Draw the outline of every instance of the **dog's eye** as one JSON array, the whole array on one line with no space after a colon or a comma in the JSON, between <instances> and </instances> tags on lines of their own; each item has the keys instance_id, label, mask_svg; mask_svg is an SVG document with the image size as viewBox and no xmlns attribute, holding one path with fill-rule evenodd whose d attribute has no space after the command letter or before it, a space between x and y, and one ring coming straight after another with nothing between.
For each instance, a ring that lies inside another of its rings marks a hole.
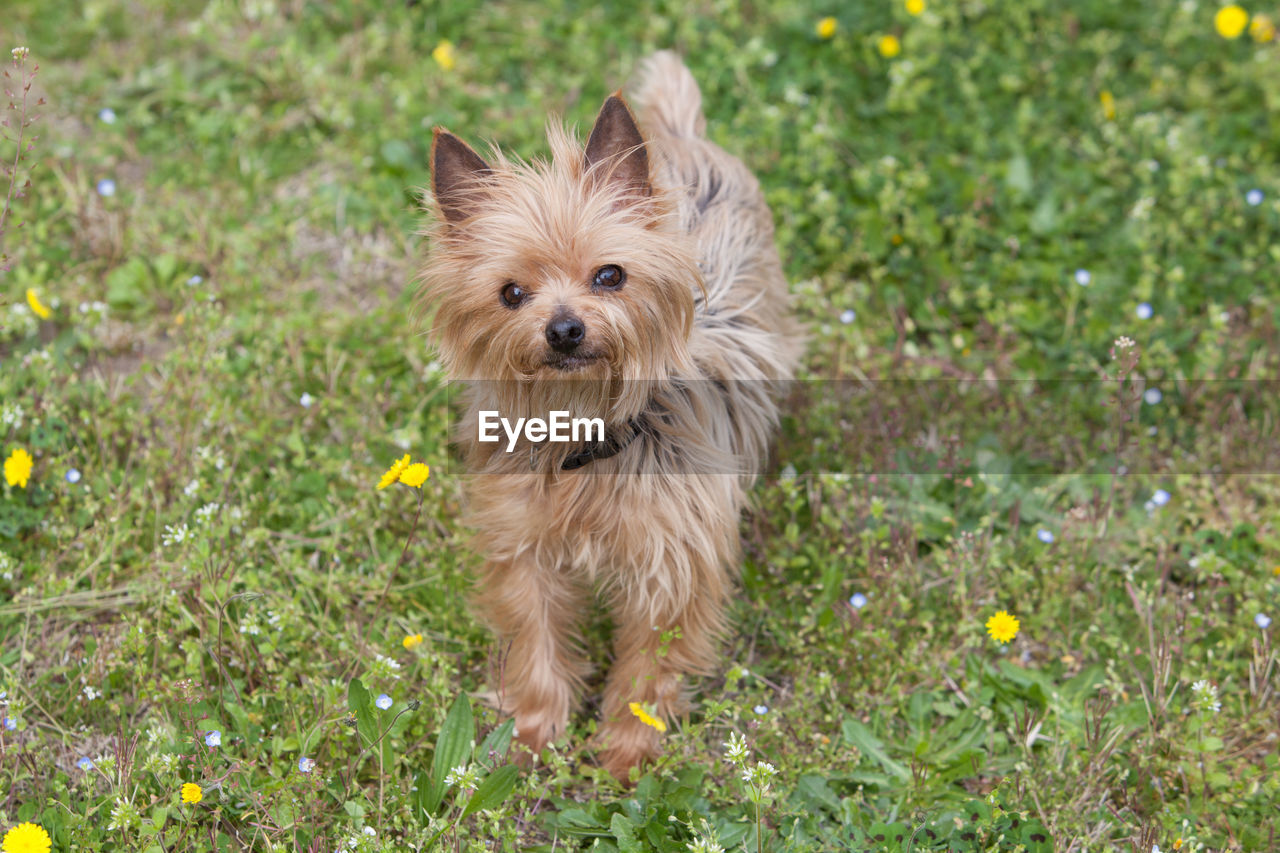
<instances>
[{"instance_id":1,"label":"dog's eye","mask_svg":"<svg viewBox=\"0 0 1280 853\"><path fill-rule=\"evenodd\" d=\"M593 275L592 287L610 290L617 290L622 286L625 280L625 273L621 268L615 265L605 265L597 270Z\"/></svg>"},{"instance_id":2,"label":"dog's eye","mask_svg":"<svg viewBox=\"0 0 1280 853\"><path fill-rule=\"evenodd\" d=\"M500 292L500 297L502 302L506 307L514 309L518 307L526 299L527 295L526 291L515 282L508 282Z\"/></svg>"}]
</instances>

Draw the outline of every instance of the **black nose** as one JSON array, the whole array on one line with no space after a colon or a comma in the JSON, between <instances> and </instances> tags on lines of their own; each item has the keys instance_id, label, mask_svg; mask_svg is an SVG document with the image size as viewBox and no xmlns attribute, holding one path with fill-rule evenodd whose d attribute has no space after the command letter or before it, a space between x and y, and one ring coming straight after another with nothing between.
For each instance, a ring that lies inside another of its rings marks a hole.
<instances>
[{"instance_id":1,"label":"black nose","mask_svg":"<svg viewBox=\"0 0 1280 853\"><path fill-rule=\"evenodd\" d=\"M566 313L557 315L546 325L545 334L547 342L551 348L557 352L566 354L575 350L581 343L585 335L585 327L581 320L573 314Z\"/></svg>"}]
</instances>

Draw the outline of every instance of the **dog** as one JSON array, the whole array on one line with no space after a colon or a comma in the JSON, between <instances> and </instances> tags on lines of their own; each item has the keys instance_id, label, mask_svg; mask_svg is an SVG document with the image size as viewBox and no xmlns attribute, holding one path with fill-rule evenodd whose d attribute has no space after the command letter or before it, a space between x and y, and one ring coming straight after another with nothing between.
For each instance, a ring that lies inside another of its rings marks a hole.
<instances>
[{"instance_id":1,"label":"dog","mask_svg":"<svg viewBox=\"0 0 1280 853\"><path fill-rule=\"evenodd\" d=\"M686 708L684 677L712 673L740 551L738 528L748 489L767 456L778 423L778 384L792 376L801 346L774 238L773 221L757 181L743 163L706 139L699 86L677 55L663 51L644 60L630 94L639 122L620 91L606 99L584 145L558 123L548 124L550 161L521 162L494 148L486 160L445 129L435 128L431 153L433 220L425 232L431 247L420 277L424 310L434 313L431 336L447 376L467 388L457 438L466 461L468 517L485 560L476 580L474 604L505 650L497 701L515 720L516 738L535 754L565 732L589 671L580 632L594 596L606 603L614 625L614 659L605 683L598 738L600 764L619 780L661 752L659 730ZM589 442L541 442L528 430L497 442L480 440L485 412L519 423L564 410L605 428Z\"/></svg>"}]
</instances>

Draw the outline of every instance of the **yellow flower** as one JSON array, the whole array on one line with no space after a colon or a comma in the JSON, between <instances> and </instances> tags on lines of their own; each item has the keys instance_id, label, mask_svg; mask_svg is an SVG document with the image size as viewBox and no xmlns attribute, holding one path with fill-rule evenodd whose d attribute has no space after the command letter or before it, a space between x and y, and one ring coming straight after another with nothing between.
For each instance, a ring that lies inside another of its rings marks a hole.
<instances>
[{"instance_id":1,"label":"yellow flower","mask_svg":"<svg viewBox=\"0 0 1280 853\"><path fill-rule=\"evenodd\" d=\"M1108 121L1113 121L1116 117L1115 98L1109 90L1103 90L1099 96L1100 103L1105 117Z\"/></svg>"},{"instance_id":2,"label":"yellow flower","mask_svg":"<svg viewBox=\"0 0 1280 853\"><path fill-rule=\"evenodd\" d=\"M33 459L25 449L20 448L12 451L4 464L4 475L7 482L10 486L16 486L26 489L33 466Z\"/></svg>"},{"instance_id":3,"label":"yellow flower","mask_svg":"<svg viewBox=\"0 0 1280 853\"><path fill-rule=\"evenodd\" d=\"M1178 837L1175 841L1172 846L1174 850L1180 850L1184 843L1182 838Z\"/></svg>"},{"instance_id":4,"label":"yellow flower","mask_svg":"<svg viewBox=\"0 0 1280 853\"><path fill-rule=\"evenodd\" d=\"M13 827L5 834L2 845L3 853L48 853L51 848L51 840L49 834L41 826L27 822Z\"/></svg>"},{"instance_id":5,"label":"yellow flower","mask_svg":"<svg viewBox=\"0 0 1280 853\"><path fill-rule=\"evenodd\" d=\"M643 723L653 728L661 733L666 732L667 727L664 721L654 717L647 713L640 703L634 702L630 702L629 708L633 714Z\"/></svg>"},{"instance_id":6,"label":"yellow flower","mask_svg":"<svg viewBox=\"0 0 1280 853\"><path fill-rule=\"evenodd\" d=\"M456 62L454 47L450 41L446 40L441 40L432 52L432 57L443 70L450 71L454 69Z\"/></svg>"},{"instance_id":7,"label":"yellow flower","mask_svg":"<svg viewBox=\"0 0 1280 853\"><path fill-rule=\"evenodd\" d=\"M203 794L201 786L195 783L188 782L183 784L181 788L181 799L183 803L198 804L203 799Z\"/></svg>"},{"instance_id":8,"label":"yellow flower","mask_svg":"<svg viewBox=\"0 0 1280 853\"><path fill-rule=\"evenodd\" d=\"M1273 576L1280 577L1280 565L1278 565L1273 568L1272 573L1273 571Z\"/></svg>"},{"instance_id":9,"label":"yellow flower","mask_svg":"<svg viewBox=\"0 0 1280 853\"><path fill-rule=\"evenodd\" d=\"M892 59L900 54L901 50L901 44L898 38L893 35L885 35L878 40L878 50L883 57Z\"/></svg>"},{"instance_id":10,"label":"yellow flower","mask_svg":"<svg viewBox=\"0 0 1280 853\"><path fill-rule=\"evenodd\" d=\"M404 484L414 488L420 487L429 477L429 467L423 463L414 463L404 470L399 477L399 481Z\"/></svg>"},{"instance_id":11,"label":"yellow flower","mask_svg":"<svg viewBox=\"0 0 1280 853\"><path fill-rule=\"evenodd\" d=\"M1002 609L987 621L986 627L991 637L1002 643L1007 643L1016 637L1019 630L1019 620Z\"/></svg>"},{"instance_id":12,"label":"yellow flower","mask_svg":"<svg viewBox=\"0 0 1280 853\"><path fill-rule=\"evenodd\" d=\"M833 17L825 17L818 22L816 26L816 32L819 37L823 39L831 39L836 33L838 26L837 20Z\"/></svg>"},{"instance_id":13,"label":"yellow flower","mask_svg":"<svg viewBox=\"0 0 1280 853\"><path fill-rule=\"evenodd\" d=\"M410 459L410 455L406 454L403 458L395 462L382 476L376 489L381 490L398 481L401 475L409 465Z\"/></svg>"},{"instance_id":14,"label":"yellow flower","mask_svg":"<svg viewBox=\"0 0 1280 853\"><path fill-rule=\"evenodd\" d=\"M1248 14L1240 5L1232 4L1220 9L1216 14L1214 20L1215 29L1223 38L1234 39L1240 36L1244 31L1249 18Z\"/></svg>"},{"instance_id":15,"label":"yellow flower","mask_svg":"<svg viewBox=\"0 0 1280 853\"><path fill-rule=\"evenodd\" d=\"M1259 43L1271 42L1275 38L1276 32L1276 28L1273 22L1267 16L1261 15L1255 15L1251 21L1249 27L1250 34L1255 41Z\"/></svg>"},{"instance_id":16,"label":"yellow flower","mask_svg":"<svg viewBox=\"0 0 1280 853\"><path fill-rule=\"evenodd\" d=\"M925 9L925 0L906 0L905 5L906 11L913 16L919 16Z\"/></svg>"},{"instance_id":17,"label":"yellow flower","mask_svg":"<svg viewBox=\"0 0 1280 853\"><path fill-rule=\"evenodd\" d=\"M31 309L36 315L42 319L49 319L52 315L51 310L41 302L35 288L28 288L26 291L26 300Z\"/></svg>"},{"instance_id":18,"label":"yellow flower","mask_svg":"<svg viewBox=\"0 0 1280 853\"><path fill-rule=\"evenodd\" d=\"M404 649L412 649L423 642L423 635L420 633L405 636L402 642Z\"/></svg>"}]
</instances>

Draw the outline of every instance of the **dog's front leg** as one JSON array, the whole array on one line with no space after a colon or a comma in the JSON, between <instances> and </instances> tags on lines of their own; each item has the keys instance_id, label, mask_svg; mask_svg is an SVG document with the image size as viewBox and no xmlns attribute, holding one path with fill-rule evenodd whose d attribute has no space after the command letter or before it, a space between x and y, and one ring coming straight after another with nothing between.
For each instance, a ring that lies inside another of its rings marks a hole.
<instances>
[{"instance_id":1,"label":"dog's front leg","mask_svg":"<svg viewBox=\"0 0 1280 853\"><path fill-rule=\"evenodd\" d=\"M490 623L497 635L500 655L497 692L502 710L515 716L517 738L535 754L566 730L571 709L579 692L586 667L577 634L583 594L578 585L556 568L541 566L532 560L490 561L481 573L476 598L477 612Z\"/></svg>"},{"instance_id":2,"label":"dog's front leg","mask_svg":"<svg viewBox=\"0 0 1280 853\"><path fill-rule=\"evenodd\" d=\"M682 675L708 672L716 658L716 638L723 628L723 594L728 584L714 561L705 561L693 575L701 575L705 582L697 586L698 595L679 595L664 606L636 588L615 607L615 659L606 683L599 740L602 748L601 763L615 778L627 783L631 768L656 757L660 751L660 733L631 710L631 703L637 703L648 714L667 723L684 711L687 704L681 690Z\"/></svg>"}]
</instances>

